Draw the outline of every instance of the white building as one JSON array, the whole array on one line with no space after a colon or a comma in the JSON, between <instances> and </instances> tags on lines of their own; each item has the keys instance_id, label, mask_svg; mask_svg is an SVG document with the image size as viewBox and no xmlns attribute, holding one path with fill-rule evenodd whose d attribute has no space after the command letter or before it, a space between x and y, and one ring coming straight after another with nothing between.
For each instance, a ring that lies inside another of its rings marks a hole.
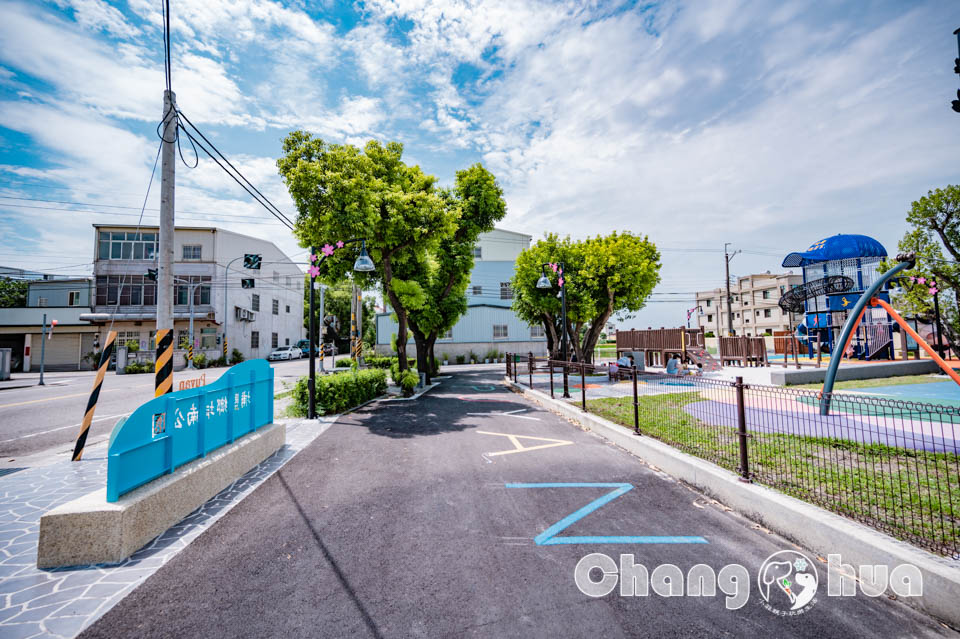
<instances>
[{"instance_id":1,"label":"white building","mask_svg":"<svg viewBox=\"0 0 960 639\"><path fill-rule=\"evenodd\" d=\"M455 361L458 356L468 357L472 353L482 360L490 351L521 353L532 352L537 355L546 355L546 340L543 325L530 325L520 319L511 308L513 297L511 282L515 271L515 262L520 253L529 247L532 237L526 234L499 229L481 234L474 249L474 267L471 273L471 280L466 292L468 309L451 330L437 339L434 351L437 358ZM390 353L391 337L398 329L390 311L377 315L377 352ZM408 353L412 353L412 340L408 344Z\"/></svg>"},{"instance_id":2,"label":"white building","mask_svg":"<svg viewBox=\"0 0 960 639\"><path fill-rule=\"evenodd\" d=\"M776 332L792 330L802 318L802 314L783 313L778 304L780 297L789 290L801 284L803 277L790 272L776 274L768 273L741 276L731 283L731 305L726 304L726 288L720 288L696 293L697 307L697 326L705 331L724 336L728 334L728 312L732 313L732 334L736 336L757 336L772 335Z\"/></svg>"},{"instance_id":3,"label":"white building","mask_svg":"<svg viewBox=\"0 0 960 639\"><path fill-rule=\"evenodd\" d=\"M304 336L303 319L304 275L302 270L270 241L211 227L177 227L175 231L173 272L176 281L174 299L174 366L185 365L185 347L189 342L190 284L195 284L193 297L194 329L194 349L210 359L222 356L224 332L228 341L228 355L235 347L248 359L265 357L274 347L294 344ZM156 309L156 282L147 277L148 269L155 268L159 239L158 228L120 225L95 225L94 288L93 312L81 316L100 327L100 343L104 342L109 325L118 332L118 345L134 339L142 351L155 351ZM244 254L260 254L261 270L248 270L243 267ZM253 280L253 288L242 288L243 279Z\"/></svg>"}]
</instances>

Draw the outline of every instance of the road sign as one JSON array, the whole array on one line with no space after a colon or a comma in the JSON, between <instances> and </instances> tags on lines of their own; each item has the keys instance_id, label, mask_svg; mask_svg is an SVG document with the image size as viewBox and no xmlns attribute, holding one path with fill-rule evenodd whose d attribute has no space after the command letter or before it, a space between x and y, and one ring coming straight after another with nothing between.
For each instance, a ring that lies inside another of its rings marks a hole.
<instances>
[{"instance_id":1,"label":"road sign","mask_svg":"<svg viewBox=\"0 0 960 639\"><path fill-rule=\"evenodd\" d=\"M146 402L114 427L108 446L107 481L107 502L115 502L122 495L195 459L205 456L212 451L248 433L273 422L274 371L265 360L249 360L233 367L208 386L169 393Z\"/></svg>"},{"instance_id":2,"label":"road sign","mask_svg":"<svg viewBox=\"0 0 960 639\"><path fill-rule=\"evenodd\" d=\"M255 288L255 278L243 278L241 281L242 289L251 289Z\"/></svg>"},{"instance_id":3,"label":"road sign","mask_svg":"<svg viewBox=\"0 0 960 639\"><path fill-rule=\"evenodd\" d=\"M258 254L244 254L244 268L257 270L261 270L262 259L262 255Z\"/></svg>"}]
</instances>

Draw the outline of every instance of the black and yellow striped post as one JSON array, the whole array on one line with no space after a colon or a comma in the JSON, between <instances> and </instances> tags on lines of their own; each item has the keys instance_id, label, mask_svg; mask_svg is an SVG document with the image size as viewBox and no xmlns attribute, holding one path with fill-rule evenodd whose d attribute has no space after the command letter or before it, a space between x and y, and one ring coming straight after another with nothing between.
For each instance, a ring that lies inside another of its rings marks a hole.
<instances>
[{"instance_id":1,"label":"black and yellow striped post","mask_svg":"<svg viewBox=\"0 0 960 639\"><path fill-rule=\"evenodd\" d=\"M226 335L224 335L223 340L223 356L226 360L228 353L228 344Z\"/></svg>"},{"instance_id":2,"label":"black and yellow striped post","mask_svg":"<svg viewBox=\"0 0 960 639\"><path fill-rule=\"evenodd\" d=\"M106 342L101 353L94 385L90 395L85 413L82 422L80 431L76 440L72 461L79 461L82 455L89 429L92 423L101 388L104 380L105 374L112 357L115 340L117 335L117 331L109 331Z\"/></svg>"},{"instance_id":3,"label":"black and yellow striped post","mask_svg":"<svg viewBox=\"0 0 960 639\"><path fill-rule=\"evenodd\" d=\"M189 363L193 363L193 345L191 342L189 345L188 343L187 354L187 359Z\"/></svg>"},{"instance_id":4,"label":"black and yellow striped post","mask_svg":"<svg viewBox=\"0 0 960 639\"><path fill-rule=\"evenodd\" d=\"M161 329L157 331L156 339L157 345L155 368L155 397L157 397L172 392L172 380L173 364L172 360L173 350L172 346L173 338L173 331L170 329Z\"/></svg>"}]
</instances>

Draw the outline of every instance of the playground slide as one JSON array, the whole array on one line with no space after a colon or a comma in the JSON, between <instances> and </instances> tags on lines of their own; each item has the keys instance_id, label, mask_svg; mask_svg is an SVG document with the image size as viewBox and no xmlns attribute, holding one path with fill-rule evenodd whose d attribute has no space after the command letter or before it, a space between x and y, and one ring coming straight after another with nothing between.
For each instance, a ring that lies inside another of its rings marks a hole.
<instances>
[{"instance_id":1,"label":"playground slide","mask_svg":"<svg viewBox=\"0 0 960 639\"><path fill-rule=\"evenodd\" d=\"M688 348L686 350L687 357L695 364L700 364L704 372L713 372L720 371L721 367L719 362L711 356L709 352L701 348Z\"/></svg>"}]
</instances>

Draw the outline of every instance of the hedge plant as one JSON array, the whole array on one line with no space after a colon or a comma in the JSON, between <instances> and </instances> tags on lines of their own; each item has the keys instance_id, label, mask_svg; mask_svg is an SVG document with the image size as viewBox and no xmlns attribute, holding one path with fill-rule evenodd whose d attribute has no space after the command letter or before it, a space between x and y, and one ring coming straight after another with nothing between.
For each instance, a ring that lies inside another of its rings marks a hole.
<instances>
[{"instance_id":1,"label":"hedge plant","mask_svg":"<svg viewBox=\"0 0 960 639\"><path fill-rule=\"evenodd\" d=\"M316 377L316 403L318 413L325 415L340 413L379 396L385 392L387 384L385 371L377 369L367 369L356 371L344 372ZM299 379L293 390L293 401L290 411L297 416L306 416L308 406L308 376Z\"/></svg>"}]
</instances>

